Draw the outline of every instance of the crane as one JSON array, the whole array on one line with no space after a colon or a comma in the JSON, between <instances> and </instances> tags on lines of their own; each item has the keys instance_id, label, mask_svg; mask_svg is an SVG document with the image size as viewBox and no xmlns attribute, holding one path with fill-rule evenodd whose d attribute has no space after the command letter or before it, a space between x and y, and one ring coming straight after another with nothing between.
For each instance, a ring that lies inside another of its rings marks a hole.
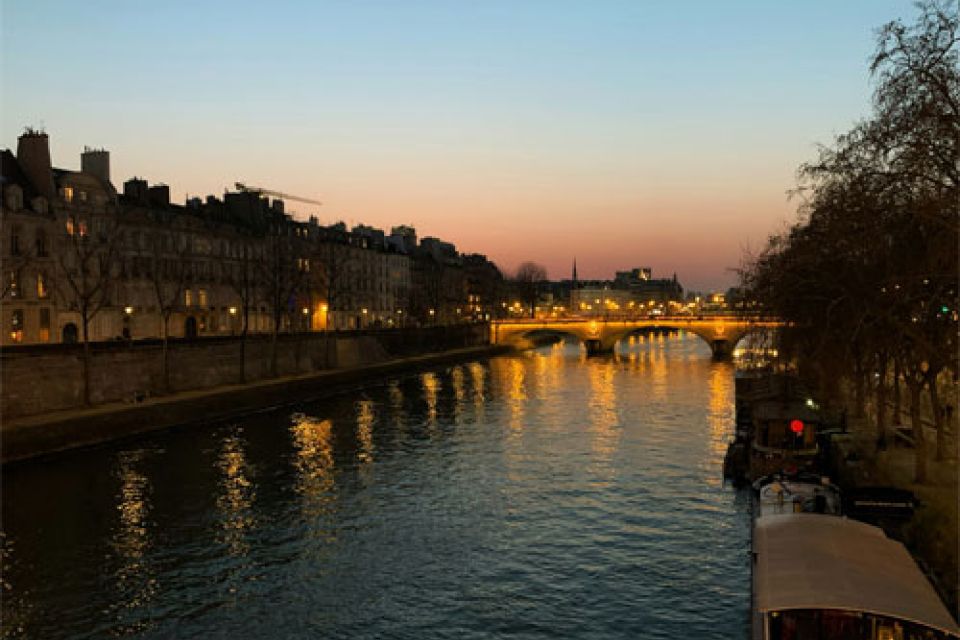
<instances>
[{"instance_id":1,"label":"crane","mask_svg":"<svg viewBox=\"0 0 960 640\"><path fill-rule=\"evenodd\" d=\"M287 194L280 192L259 187L246 185L236 181L235 186L238 191L279 198L286 200L293 200L318 205L323 205L318 201Z\"/></svg>"}]
</instances>

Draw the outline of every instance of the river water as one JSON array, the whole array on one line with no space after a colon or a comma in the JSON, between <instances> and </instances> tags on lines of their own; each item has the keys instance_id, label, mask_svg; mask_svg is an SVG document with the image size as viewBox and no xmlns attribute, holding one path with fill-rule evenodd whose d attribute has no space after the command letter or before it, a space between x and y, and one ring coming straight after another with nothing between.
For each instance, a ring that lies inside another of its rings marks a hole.
<instances>
[{"instance_id":1,"label":"river water","mask_svg":"<svg viewBox=\"0 0 960 640\"><path fill-rule=\"evenodd\" d=\"M635 337L620 344L617 356L588 359L576 344L560 344L517 355L411 374L313 403L248 416L240 421L174 430L9 467L3 471L2 539L3 567L2 629L6 637L53 638L143 637L148 638L745 638L749 624L749 521L747 500L722 483L722 457L733 428L733 366L711 362L708 347L693 335Z\"/></svg>"}]
</instances>

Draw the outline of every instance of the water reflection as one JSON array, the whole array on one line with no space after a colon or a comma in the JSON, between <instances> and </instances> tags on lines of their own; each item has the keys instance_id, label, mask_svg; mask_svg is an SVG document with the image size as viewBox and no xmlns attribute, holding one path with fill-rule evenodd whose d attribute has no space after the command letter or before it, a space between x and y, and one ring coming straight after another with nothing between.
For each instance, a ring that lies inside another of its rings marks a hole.
<instances>
[{"instance_id":1,"label":"water reflection","mask_svg":"<svg viewBox=\"0 0 960 640\"><path fill-rule=\"evenodd\" d=\"M460 366L453 366L449 373L454 396L453 417L453 422L457 425L462 424L465 406L466 392L466 386L464 369Z\"/></svg>"},{"instance_id":2,"label":"water reflection","mask_svg":"<svg viewBox=\"0 0 960 640\"><path fill-rule=\"evenodd\" d=\"M485 388L486 368L478 362L468 364L468 369L470 373L472 394L475 415L479 421L482 417L485 405Z\"/></svg>"},{"instance_id":3,"label":"water reflection","mask_svg":"<svg viewBox=\"0 0 960 640\"><path fill-rule=\"evenodd\" d=\"M711 365L708 381L709 398L708 409L708 424L709 428L708 443L711 456L706 462L708 472L706 476L710 484L715 485L721 483L721 478L718 470L722 467L722 462L727 446L727 439L733 419L732 407L734 402L733 368L731 364L718 362Z\"/></svg>"},{"instance_id":4,"label":"water reflection","mask_svg":"<svg viewBox=\"0 0 960 640\"><path fill-rule=\"evenodd\" d=\"M392 380L388 386L388 402L393 426L402 434L405 427L405 419L406 413L404 407L404 395L398 380Z\"/></svg>"},{"instance_id":5,"label":"water reflection","mask_svg":"<svg viewBox=\"0 0 960 640\"><path fill-rule=\"evenodd\" d=\"M519 432L523 430L523 424L525 405L528 398L525 385L526 369L525 363L519 358L512 358L505 361L506 372L503 378L505 386L505 394L508 401L510 413L510 420L509 427L512 432Z\"/></svg>"},{"instance_id":6,"label":"water reflection","mask_svg":"<svg viewBox=\"0 0 960 640\"><path fill-rule=\"evenodd\" d=\"M220 474L220 492L215 503L220 516L219 520L220 530L217 541L226 546L230 555L237 557L246 557L250 550L250 545L247 539L247 533L257 524L253 509L255 497L255 487L249 479L250 472L245 451L246 444L242 428L236 427L233 432L222 439L216 467Z\"/></svg>"},{"instance_id":7,"label":"water reflection","mask_svg":"<svg viewBox=\"0 0 960 640\"><path fill-rule=\"evenodd\" d=\"M426 423L428 427L433 428L437 427L438 407L438 396L441 385L439 378L435 373L431 372L421 374L421 383L423 390L423 395L427 406L426 419Z\"/></svg>"},{"instance_id":8,"label":"water reflection","mask_svg":"<svg viewBox=\"0 0 960 640\"><path fill-rule=\"evenodd\" d=\"M604 466L608 463L616 450L620 432L620 428L617 410L616 392L614 382L615 364L612 359L605 361L595 361L588 369L591 393L589 401L590 413L590 422L595 436L593 440L593 450L595 454L595 459Z\"/></svg>"},{"instance_id":9,"label":"water reflection","mask_svg":"<svg viewBox=\"0 0 960 640\"><path fill-rule=\"evenodd\" d=\"M115 474L121 483L116 498L117 520L110 543L119 567L114 571L116 597L109 611L117 624L110 632L114 635L127 635L145 631L150 624L142 618L142 612L156 595L158 588L157 580L147 556L151 546L150 532L148 524L151 487L148 477L141 469L148 452L141 449L119 452Z\"/></svg>"},{"instance_id":10,"label":"water reflection","mask_svg":"<svg viewBox=\"0 0 960 640\"><path fill-rule=\"evenodd\" d=\"M732 428L732 369L713 363L701 338L638 336L624 340L613 358L589 358L576 342L406 377L327 400L304 403L299 414L280 411L247 416L236 425L162 432L18 469L4 469L4 528L3 627L9 637L22 625L26 637L93 637L142 631L145 637L502 637L745 637L749 598L749 528L745 510L719 482L723 440ZM55 507L32 508L57 495Z\"/></svg>"},{"instance_id":11,"label":"water reflection","mask_svg":"<svg viewBox=\"0 0 960 640\"><path fill-rule=\"evenodd\" d=\"M309 537L330 540L334 539L333 528L323 523L322 519L330 515L335 501L334 458L332 439L332 420L321 420L301 414L294 414L291 429L295 451L294 465L296 472L294 489L301 496L300 505L302 517L307 525L307 529Z\"/></svg>"},{"instance_id":12,"label":"water reflection","mask_svg":"<svg viewBox=\"0 0 960 640\"><path fill-rule=\"evenodd\" d=\"M366 465L372 463L374 459L373 429L376 416L373 400L365 399L356 403L356 414L357 434L359 445L357 456L360 463Z\"/></svg>"},{"instance_id":13,"label":"water reflection","mask_svg":"<svg viewBox=\"0 0 960 640\"><path fill-rule=\"evenodd\" d=\"M29 591L15 588L15 583L11 581L11 575L15 567L16 556L14 539L0 530L0 603L2 603L2 620L0 620L0 635L4 638L17 638L26 637L26 629L30 622L32 607L29 600Z\"/></svg>"}]
</instances>

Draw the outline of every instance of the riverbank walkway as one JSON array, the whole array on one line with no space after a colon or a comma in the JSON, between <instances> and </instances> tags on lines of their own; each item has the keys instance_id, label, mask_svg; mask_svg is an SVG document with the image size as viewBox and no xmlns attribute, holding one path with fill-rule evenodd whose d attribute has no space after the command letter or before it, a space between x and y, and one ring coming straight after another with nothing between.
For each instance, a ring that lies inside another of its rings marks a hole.
<instances>
[{"instance_id":1,"label":"riverbank walkway","mask_svg":"<svg viewBox=\"0 0 960 640\"><path fill-rule=\"evenodd\" d=\"M929 405L923 406L922 419L925 428L928 480L921 485L914 481L915 449L905 440L893 437L894 430L899 426L909 427L909 418L905 413L899 422L890 407L888 417L892 423L888 430L887 447L877 451L875 407L868 403L866 416L849 420L850 437L846 447L846 454L855 453L853 461L847 461L846 480L857 486L890 486L910 490L919 500L919 505L912 520L899 532L911 552L927 568L955 618L960 618L960 604L958 600L958 583L960 576L958 561L958 503L960 499L960 478L958 466L958 417L955 413L946 425L946 450L942 460L937 459L936 434ZM957 384L951 384L944 397L954 403L957 396Z\"/></svg>"}]
</instances>

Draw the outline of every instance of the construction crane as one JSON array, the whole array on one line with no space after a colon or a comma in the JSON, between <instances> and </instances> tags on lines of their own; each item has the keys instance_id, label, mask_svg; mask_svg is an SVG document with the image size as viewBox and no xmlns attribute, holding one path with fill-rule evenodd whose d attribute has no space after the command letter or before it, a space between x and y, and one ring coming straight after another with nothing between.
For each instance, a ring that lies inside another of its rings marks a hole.
<instances>
[{"instance_id":1,"label":"construction crane","mask_svg":"<svg viewBox=\"0 0 960 640\"><path fill-rule=\"evenodd\" d=\"M286 200L291 200L318 205L323 205L318 201L287 194L280 192L259 187L246 185L236 181L235 186L238 191L255 194L263 196L270 196Z\"/></svg>"}]
</instances>

